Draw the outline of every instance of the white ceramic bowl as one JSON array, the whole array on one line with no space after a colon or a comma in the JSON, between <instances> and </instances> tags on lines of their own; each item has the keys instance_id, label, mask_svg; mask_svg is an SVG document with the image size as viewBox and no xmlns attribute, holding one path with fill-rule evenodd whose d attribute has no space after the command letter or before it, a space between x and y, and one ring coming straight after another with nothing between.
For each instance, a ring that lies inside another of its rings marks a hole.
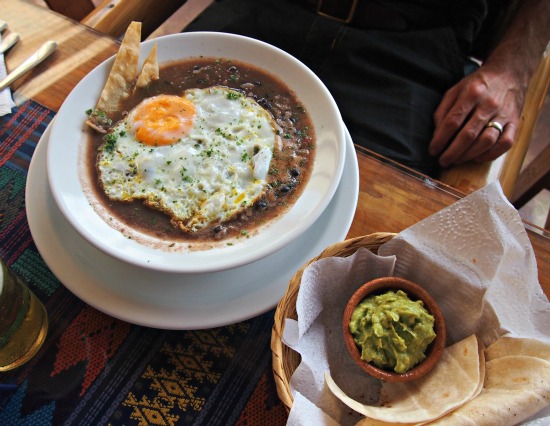
<instances>
[{"instance_id":1,"label":"white ceramic bowl","mask_svg":"<svg viewBox=\"0 0 550 426\"><path fill-rule=\"evenodd\" d=\"M140 55L141 62L156 41L159 63L190 57L205 56L235 59L255 65L282 79L297 96L309 113L314 125L317 141L312 175L299 199L283 216L262 227L252 238L240 239L232 245L225 244L208 250L190 251L183 248L171 251L155 248L154 237L129 238L107 223L91 204L88 188L92 185L82 166L83 146L88 143L84 123L86 119L85 111L95 105L115 58L105 61L84 78L69 95L56 116L47 152L47 172L54 198L62 213L80 235L100 250L118 259L146 268L179 273L197 273L217 271L238 267L257 260L275 252L300 236L314 223L328 205L340 181L345 157L345 129L338 109L330 93L314 73L293 57L272 46L250 38L223 33L195 32L171 35L142 43ZM147 244L137 243L137 239L153 239Z\"/></svg>"}]
</instances>

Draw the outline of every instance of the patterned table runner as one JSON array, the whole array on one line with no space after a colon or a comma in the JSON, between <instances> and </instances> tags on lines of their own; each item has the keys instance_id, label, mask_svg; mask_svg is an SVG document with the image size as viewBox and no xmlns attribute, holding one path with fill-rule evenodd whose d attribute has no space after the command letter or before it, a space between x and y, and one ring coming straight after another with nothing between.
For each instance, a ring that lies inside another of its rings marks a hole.
<instances>
[{"instance_id":1,"label":"patterned table runner","mask_svg":"<svg viewBox=\"0 0 550 426\"><path fill-rule=\"evenodd\" d=\"M285 425L287 413L277 396L272 374L270 343L273 311L244 322L212 329L196 331L168 331L133 325L104 314L78 299L61 284L43 261L31 237L25 211L25 184L31 158L41 136L54 116L54 112L32 101L28 101L8 115L0 118L0 256L30 287L44 304L49 316L49 330L47 339L40 351L30 362L8 373L0 373L0 425L72 425L177 425Z\"/></svg>"}]
</instances>

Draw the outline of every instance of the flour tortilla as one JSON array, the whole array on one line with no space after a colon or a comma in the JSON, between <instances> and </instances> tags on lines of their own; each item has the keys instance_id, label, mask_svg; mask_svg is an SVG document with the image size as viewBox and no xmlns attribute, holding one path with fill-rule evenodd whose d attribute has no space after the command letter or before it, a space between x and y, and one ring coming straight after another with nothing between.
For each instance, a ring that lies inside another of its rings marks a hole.
<instances>
[{"instance_id":1,"label":"flour tortilla","mask_svg":"<svg viewBox=\"0 0 550 426\"><path fill-rule=\"evenodd\" d=\"M433 423L435 425L474 425L479 426L488 425L497 425L502 426L519 424L550 404L550 362L539 358L522 355L501 356L487 362L487 370L484 388L480 395L446 416Z\"/></svg>"},{"instance_id":2,"label":"flour tortilla","mask_svg":"<svg viewBox=\"0 0 550 426\"><path fill-rule=\"evenodd\" d=\"M530 356L546 360L546 361L550 362L550 345L532 338L519 338L507 336L504 336L500 338L486 349L486 356L487 360L495 359L503 356L520 355Z\"/></svg>"},{"instance_id":3,"label":"flour tortilla","mask_svg":"<svg viewBox=\"0 0 550 426\"><path fill-rule=\"evenodd\" d=\"M328 386L334 395L350 408L368 417L361 425L367 425L370 419L380 420L385 422L404 423L418 423L431 421L440 417L464 404L481 392L484 375L484 364L483 349L474 334L467 338L446 348L434 369L425 376L415 381L407 382L383 383L381 393L381 406L369 406L354 400L346 395L336 384L327 372L325 378Z\"/></svg>"},{"instance_id":4,"label":"flour tortilla","mask_svg":"<svg viewBox=\"0 0 550 426\"><path fill-rule=\"evenodd\" d=\"M539 411L550 405L550 345L532 338L516 338L504 335L485 350L486 365L485 379L479 395L444 416L429 423L429 425L450 426L464 425L470 426L497 425L513 425L528 419ZM380 426L387 425L403 426L410 423L390 423L366 418L357 424L361 426Z\"/></svg>"}]
</instances>

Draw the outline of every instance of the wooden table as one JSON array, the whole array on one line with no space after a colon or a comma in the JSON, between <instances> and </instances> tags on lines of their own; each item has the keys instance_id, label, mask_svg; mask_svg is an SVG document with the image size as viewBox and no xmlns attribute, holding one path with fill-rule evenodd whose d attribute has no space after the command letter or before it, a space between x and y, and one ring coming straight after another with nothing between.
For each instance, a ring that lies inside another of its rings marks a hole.
<instances>
[{"instance_id":1,"label":"wooden table","mask_svg":"<svg viewBox=\"0 0 550 426\"><path fill-rule=\"evenodd\" d=\"M13 85L16 102L32 99L53 110L58 110L66 96L83 77L101 62L116 53L119 42L57 14L21 0L0 0L0 17L9 23L9 29L21 34L21 41L5 56L8 70L13 69L46 40L54 40L60 45L54 54L30 73ZM361 181L358 207L348 236L352 237L379 231L399 232L455 201L464 195L450 187L419 174L359 147L358 154ZM550 295L550 240L538 228L530 227L529 235L535 250L539 269L539 279L546 294Z\"/></svg>"},{"instance_id":2,"label":"wooden table","mask_svg":"<svg viewBox=\"0 0 550 426\"><path fill-rule=\"evenodd\" d=\"M12 85L14 101L19 104L28 99L32 99L49 108L57 111L68 94L80 80L99 64L117 52L119 44L116 40L94 31L60 15L33 4L20 0L0 0L0 17L9 24L9 30L20 34L20 40L5 56L8 72L17 66L48 39L58 42L58 49L42 63Z\"/></svg>"}]
</instances>

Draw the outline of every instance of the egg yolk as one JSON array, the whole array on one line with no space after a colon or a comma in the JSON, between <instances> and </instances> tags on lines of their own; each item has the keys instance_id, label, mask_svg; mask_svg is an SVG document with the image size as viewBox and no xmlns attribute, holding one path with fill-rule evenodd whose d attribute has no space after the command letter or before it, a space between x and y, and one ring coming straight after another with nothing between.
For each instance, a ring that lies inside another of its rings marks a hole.
<instances>
[{"instance_id":1,"label":"egg yolk","mask_svg":"<svg viewBox=\"0 0 550 426\"><path fill-rule=\"evenodd\" d=\"M137 106L131 118L136 137L139 141L146 145L154 146L169 145L175 143L183 136L187 134L193 125L195 114L195 107L191 102L184 98L172 95L160 95L147 99Z\"/></svg>"}]
</instances>

